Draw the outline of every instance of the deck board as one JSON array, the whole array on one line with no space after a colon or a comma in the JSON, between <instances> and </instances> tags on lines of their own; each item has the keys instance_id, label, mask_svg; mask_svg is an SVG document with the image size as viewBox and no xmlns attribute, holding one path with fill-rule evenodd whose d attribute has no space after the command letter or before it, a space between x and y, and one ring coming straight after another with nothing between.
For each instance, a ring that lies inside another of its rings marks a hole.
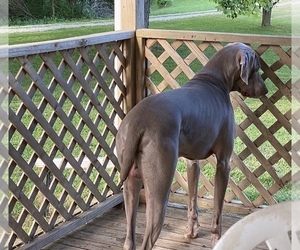
<instances>
[{"instance_id":1,"label":"deck board","mask_svg":"<svg viewBox=\"0 0 300 250\"><path fill-rule=\"evenodd\" d=\"M43 248L45 250L53 249L58 250L62 249L67 250L78 250L119 249L123 249L123 243L125 239L126 229L126 224L125 213L123 209L119 207L115 207L72 233L53 243ZM211 235L210 230L210 226L212 218L212 210L199 210L199 221L201 228L200 237L196 239L185 239L184 234L187 223L187 213L186 209L175 207L168 207L162 231L159 238L156 243L154 249L157 250L163 250L172 249L176 250L180 249L184 250L189 249L205 250L212 249L210 239ZM141 204L138 211L136 232L137 248L141 245L145 227L145 205ZM243 217L225 213L223 216L223 233L232 225ZM255 249L267 249L267 245L263 244Z\"/></svg>"}]
</instances>

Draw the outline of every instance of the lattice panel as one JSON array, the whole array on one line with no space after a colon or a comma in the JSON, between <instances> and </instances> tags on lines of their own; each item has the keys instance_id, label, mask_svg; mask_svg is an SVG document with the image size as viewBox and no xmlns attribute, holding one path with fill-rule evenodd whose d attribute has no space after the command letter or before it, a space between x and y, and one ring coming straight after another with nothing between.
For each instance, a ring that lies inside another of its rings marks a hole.
<instances>
[{"instance_id":1,"label":"lattice panel","mask_svg":"<svg viewBox=\"0 0 300 250\"><path fill-rule=\"evenodd\" d=\"M293 103L292 110L292 129L293 127L292 136L293 134L292 143L292 161L293 159L292 169L293 177L292 175L293 191L293 199L298 200L300 199L300 77L299 79L300 73L300 46L295 46L293 50L292 56L293 68L293 74L292 81L293 79L292 90Z\"/></svg>"},{"instance_id":2,"label":"lattice panel","mask_svg":"<svg viewBox=\"0 0 300 250\"><path fill-rule=\"evenodd\" d=\"M8 163L8 138L7 134L8 130L8 87L7 78L8 58L0 58L0 246L4 246L9 236L8 219L8 203L9 199L8 194L8 167L7 169ZM7 48L5 52L7 55Z\"/></svg>"},{"instance_id":3,"label":"lattice panel","mask_svg":"<svg viewBox=\"0 0 300 250\"><path fill-rule=\"evenodd\" d=\"M231 94L232 103L235 111L236 127L236 135L234 152L231 161L231 175L225 201L230 202L238 201L249 207L258 207L264 204L273 204L280 200L290 199L291 191L291 70L291 46L256 45L252 45L261 58L262 76L269 90L268 96L257 99L245 98L235 92ZM152 94L181 86L205 65L215 52L221 49L227 43L204 41L195 41L180 39L158 39L148 38L146 42L145 56L148 61L146 72L146 86ZM199 197L213 196L214 187L214 168L216 160L213 156L202 162L202 173L200 179L201 185L198 192ZM188 192L187 188L185 168L179 166L182 170L176 173L172 188L172 192L183 191Z\"/></svg>"},{"instance_id":4,"label":"lattice panel","mask_svg":"<svg viewBox=\"0 0 300 250\"><path fill-rule=\"evenodd\" d=\"M124 113L121 107L125 94L125 87L122 81L126 60L123 54L123 41L114 41L100 44L76 47L68 49L11 58L10 63L9 117L11 124L9 131L9 150L11 159L9 163L11 196L9 202L11 234L9 244L10 248L31 241L35 236L50 231L57 225L87 210L92 206L104 200L109 196L120 192L118 162L114 153L116 129L116 122L124 117Z\"/></svg>"}]
</instances>

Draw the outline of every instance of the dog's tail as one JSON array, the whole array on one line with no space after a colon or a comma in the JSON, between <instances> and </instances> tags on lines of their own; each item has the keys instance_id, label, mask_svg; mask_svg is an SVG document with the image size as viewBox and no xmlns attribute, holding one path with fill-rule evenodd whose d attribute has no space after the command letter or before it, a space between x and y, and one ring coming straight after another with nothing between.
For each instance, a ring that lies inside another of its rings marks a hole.
<instances>
[{"instance_id":1,"label":"dog's tail","mask_svg":"<svg viewBox=\"0 0 300 250\"><path fill-rule=\"evenodd\" d=\"M128 134L126 135L126 139L122 149L120 153L120 158L119 160L121 165L120 178L120 182L123 183L127 178L132 167L133 167L136 155L138 151L138 147L142 136L142 133L138 133L135 131L128 131Z\"/></svg>"}]
</instances>

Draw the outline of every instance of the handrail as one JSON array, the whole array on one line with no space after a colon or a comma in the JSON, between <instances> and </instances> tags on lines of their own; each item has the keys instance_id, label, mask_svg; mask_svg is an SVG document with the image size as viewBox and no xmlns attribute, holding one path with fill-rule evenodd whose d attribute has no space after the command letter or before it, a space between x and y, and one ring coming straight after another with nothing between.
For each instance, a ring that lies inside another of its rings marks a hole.
<instances>
[{"instance_id":1,"label":"handrail","mask_svg":"<svg viewBox=\"0 0 300 250\"><path fill-rule=\"evenodd\" d=\"M136 37L141 38L169 39L188 40L216 41L229 42L238 42L236 41L255 44L281 45L282 46L287 45L291 45L292 41L292 37L286 36L259 35L245 34L233 34L229 33L209 32L192 31L174 30L169 30L147 29L138 29L136 32ZM300 37L293 37L293 42L300 43Z\"/></svg>"},{"instance_id":2,"label":"handrail","mask_svg":"<svg viewBox=\"0 0 300 250\"><path fill-rule=\"evenodd\" d=\"M41 53L46 53L54 51L64 50L79 47L87 46L100 43L104 43L121 40L125 40L129 39L134 38L136 32L132 31L113 31L111 32L107 32L90 35L84 36L75 37L65 39L61 39L48 41L38 42L25 44L21 44L8 46L0 46L0 57L2 57L2 54L7 55L7 49L9 49L9 58L21 56L25 55L29 55Z\"/></svg>"}]
</instances>

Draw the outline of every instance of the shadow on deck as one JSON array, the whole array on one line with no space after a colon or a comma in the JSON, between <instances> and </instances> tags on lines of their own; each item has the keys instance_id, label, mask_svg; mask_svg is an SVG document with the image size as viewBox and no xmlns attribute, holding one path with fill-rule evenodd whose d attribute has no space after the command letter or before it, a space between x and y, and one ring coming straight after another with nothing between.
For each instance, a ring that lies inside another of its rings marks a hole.
<instances>
[{"instance_id":1,"label":"shadow on deck","mask_svg":"<svg viewBox=\"0 0 300 250\"><path fill-rule=\"evenodd\" d=\"M54 243L42 249L47 250L53 249L58 250L62 249L66 250L75 250L114 249L123 249L123 243L125 239L126 229L125 211L119 206L118 206L103 214L77 230ZM199 215L199 221L201 228L201 233L199 238L190 240L184 238L184 234L187 223L187 211L184 206L180 207L172 205L168 207L163 228L159 238L155 245L154 249L158 250L175 249L192 249L203 250L212 249L210 239L210 226L212 218L212 210L200 210ZM137 217L137 230L136 228L137 249L141 246L145 225L145 204L140 204ZM223 216L223 233L243 216L239 216L226 213ZM267 249L266 244L261 244L257 249Z\"/></svg>"}]
</instances>

